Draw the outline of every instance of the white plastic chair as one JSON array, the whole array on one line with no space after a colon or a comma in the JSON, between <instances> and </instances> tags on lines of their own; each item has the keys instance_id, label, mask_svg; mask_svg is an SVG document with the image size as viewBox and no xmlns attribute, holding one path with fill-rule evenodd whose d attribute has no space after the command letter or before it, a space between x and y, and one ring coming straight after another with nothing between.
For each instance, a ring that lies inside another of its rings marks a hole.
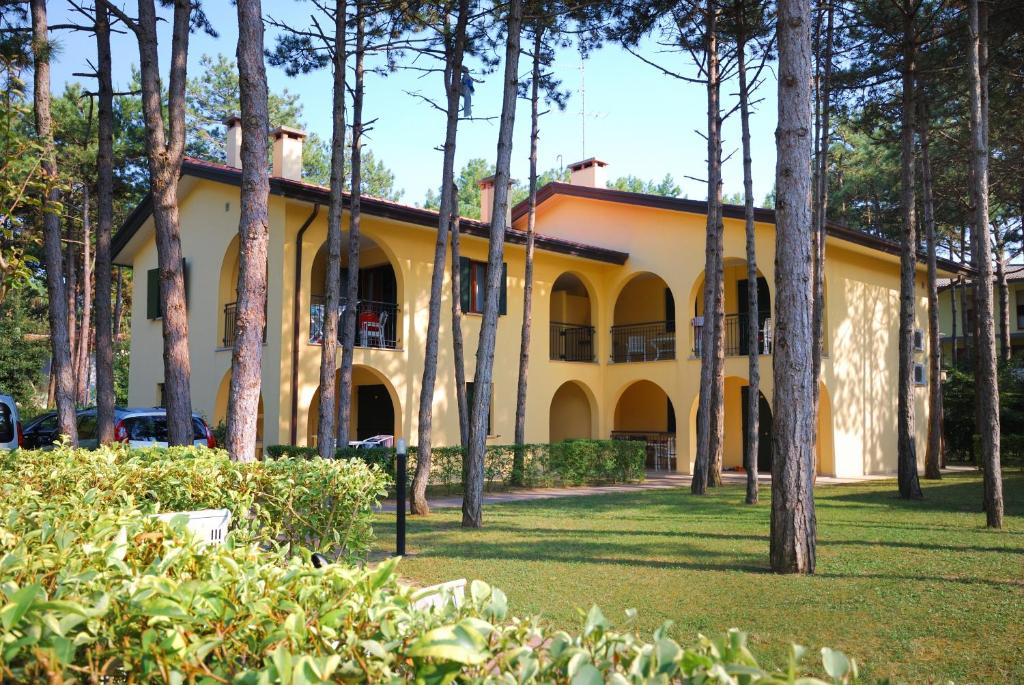
<instances>
[{"instance_id":1,"label":"white plastic chair","mask_svg":"<svg viewBox=\"0 0 1024 685\"><path fill-rule=\"evenodd\" d=\"M385 347L385 337L384 333L385 327L388 317L388 311L381 311L377 321L367 321L362 324L362 337L364 346L371 347L371 341L376 340L376 347Z\"/></svg>"},{"instance_id":2,"label":"white plastic chair","mask_svg":"<svg viewBox=\"0 0 1024 685\"><path fill-rule=\"evenodd\" d=\"M463 604L465 597L465 587L467 582L464 578L424 588L416 592L414 596L414 605L417 609L424 610L443 607L448 596L457 608Z\"/></svg>"},{"instance_id":3,"label":"white plastic chair","mask_svg":"<svg viewBox=\"0 0 1024 685\"><path fill-rule=\"evenodd\" d=\"M773 333L772 318L766 318L763 327L762 334L763 354L770 354L773 340Z\"/></svg>"},{"instance_id":4,"label":"white plastic chair","mask_svg":"<svg viewBox=\"0 0 1024 685\"><path fill-rule=\"evenodd\" d=\"M169 512L157 515L158 519L169 522L175 517L181 515L188 517L187 528L191 531L205 544L220 545L226 537L231 518L230 510L224 509L207 509L182 512Z\"/></svg>"},{"instance_id":5,"label":"white plastic chair","mask_svg":"<svg viewBox=\"0 0 1024 685\"><path fill-rule=\"evenodd\" d=\"M631 361L634 355L641 355L646 362L646 340L644 336L629 336L627 339L627 359Z\"/></svg>"}]
</instances>

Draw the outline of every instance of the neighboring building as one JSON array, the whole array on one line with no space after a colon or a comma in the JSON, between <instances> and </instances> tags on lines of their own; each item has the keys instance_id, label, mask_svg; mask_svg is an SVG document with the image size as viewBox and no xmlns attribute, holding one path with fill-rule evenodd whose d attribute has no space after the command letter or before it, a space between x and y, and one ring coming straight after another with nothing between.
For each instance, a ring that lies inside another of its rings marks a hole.
<instances>
[{"instance_id":1,"label":"neighboring building","mask_svg":"<svg viewBox=\"0 0 1024 685\"><path fill-rule=\"evenodd\" d=\"M939 283L938 300L942 351L944 363L950 363L952 357L954 306L956 310L956 346L959 353L963 353L966 347L973 347L973 342L968 342L974 323L973 287L969 282L966 288L963 282L955 282L950 279L944 279ZM1024 351L1024 264L1011 264L1006 267L1007 293L1009 312L1009 326L1011 348L1015 356ZM1000 304L998 284L993 280L993 299L997 352L1000 345L1000 338L1002 327L999 311Z\"/></svg>"},{"instance_id":2,"label":"neighboring building","mask_svg":"<svg viewBox=\"0 0 1024 685\"><path fill-rule=\"evenodd\" d=\"M527 441L542 442L571 438L634 438L648 440L650 465L690 472L695 454L706 203L607 190L603 162L593 159L571 165L571 183L551 183L539 191ZM827 240L825 338L819 430L819 473L842 476L892 472L896 469L897 357L899 262L896 244L832 226ZM385 432L415 438L437 214L425 209L363 197L358 348L355 355L352 430L360 438ZM270 220L268 316L263 369L260 430L263 443L313 444L316 433L328 190L299 181L302 136L280 129L275 134ZM191 160L184 163L178 194L188 284L193 406L215 423L226 417L238 253L239 172L236 145L240 132L236 126L229 131L228 166ZM134 267L137 292L133 300L129 403L142 406L161 403L162 351L151 204L142 202L114 239L116 262ZM725 468L742 465L744 409L747 384L744 227L741 207L725 206ZM505 249L506 273L497 343L490 443L512 442L522 307L526 206L515 207ZM468 376L474 368L493 182L484 182L482 196L483 222L462 219L462 299ZM771 301L774 296L774 212L760 209L756 213L762 313L757 319L761 337L762 433L770 437L772 400ZM450 281L445 277L439 367L434 402L434 444L458 443L450 317ZM927 420L924 349L916 353L921 373L915 402L919 457L923 461ZM918 275L917 321L926 324L923 265ZM769 463L771 439L761 439L763 468Z\"/></svg>"}]
</instances>

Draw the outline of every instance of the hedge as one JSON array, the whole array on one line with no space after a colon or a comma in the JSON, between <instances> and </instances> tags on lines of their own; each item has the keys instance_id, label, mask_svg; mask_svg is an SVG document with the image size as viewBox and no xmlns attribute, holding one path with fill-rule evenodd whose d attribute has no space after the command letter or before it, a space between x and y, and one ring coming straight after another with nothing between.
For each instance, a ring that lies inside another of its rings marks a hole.
<instances>
[{"instance_id":1,"label":"hedge","mask_svg":"<svg viewBox=\"0 0 1024 685\"><path fill-rule=\"evenodd\" d=\"M1024 435L1011 435L1004 434L1000 436L1000 450L1001 466L1006 466L1016 464L1024 468ZM973 453L977 455L981 454L981 437L976 434L973 438Z\"/></svg>"},{"instance_id":2,"label":"hedge","mask_svg":"<svg viewBox=\"0 0 1024 685\"><path fill-rule=\"evenodd\" d=\"M415 608L415 591L398 583L394 559L371 568L331 564L315 569L306 550L256 544L233 531L222 545L202 548L180 519L167 523L148 515L133 502L120 502L102 487L81 493L58 489L42 498L35 485L7 476L0 485L0 678L4 682L236 683L240 684L305 683L635 683L660 682L809 685L826 681L803 678L807 650L793 647L788 667L775 673L759 666L740 631L682 646L668 637L667 625L646 642L633 632L615 630L595 607L578 632L552 631L535 619L510 617L504 593L474 580L462 607ZM856 664L840 653L822 649L821 668L837 683L856 681Z\"/></svg>"},{"instance_id":3,"label":"hedge","mask_svg":"<svg viewBox=\"0 0 1024 685\"><path fill-rule=\"evenodd\" d=\"M618 440L569 440L550 444L504 445L488 445L485 456L484 477L487 488L513 486L513 465L517 451L522 451L524 469L519 486L538 487L643 481L645 471L645 448L643 442ZM459 447L433 447L429 485L451 492L461 490L463 449ZM336 451L336 457L341 460L360 459L393 472L394 448L363 449L341 448ZM315 458L318 454L315 448L274 445L267 448L269 457ZM416 469L416 447L409 449L409 479Z\"/></svg>"},{"instance_id":4,"label":"hedge","mask_svg":"<svg viewBox=\"0 0 1024 685\"><path fill-rule=\"evenodd\" d=\"M373 543L372 520L374 506L386 494L390 479L381 469L356 461L334 461L285 459L248 463L231 462L225 451L191 447L132 449L121 445L93 450L78 450L63 446L51 451L0 451L0 483L5 487L23 487L45 499L87 502L90 509L106 509L129 505L147 513L222 508L232 511L232 527L257 542L280 544L296 543L331 556L343 555L353 558L363 557Z\"/></svg>"}]
</instances>

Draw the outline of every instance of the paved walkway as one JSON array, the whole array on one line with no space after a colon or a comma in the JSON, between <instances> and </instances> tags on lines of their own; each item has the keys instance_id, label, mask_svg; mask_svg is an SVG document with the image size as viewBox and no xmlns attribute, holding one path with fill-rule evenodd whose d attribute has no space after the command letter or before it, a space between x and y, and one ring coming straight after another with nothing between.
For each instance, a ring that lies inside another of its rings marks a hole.
<instances>
[{"instance_id":1,"label":"paved walkway","mask_svg":"<svg viewBox=\"0 0 1024 685\"><path fill-rule=\"evenodd\" d=\"M517 489L508 491L484 493L483 504L489 504L596 495L612 493L627 493L689 487L692 479L690 475L672 472L648 470L643 483L565 487ZM876 475L853 478L818 477L815 483L825 485L854 483L874 480L895 479L894 475ZM432 509L462 508L462 495L449 496L429 498L429 504ZM725 472L722 477L724 483L745 483L746 474L734 472ZM395 500L387 500L381 504L381 511L395 512ZM770 484L770 475L759 475L759 483Z\"/></svg>"}]
</instances>

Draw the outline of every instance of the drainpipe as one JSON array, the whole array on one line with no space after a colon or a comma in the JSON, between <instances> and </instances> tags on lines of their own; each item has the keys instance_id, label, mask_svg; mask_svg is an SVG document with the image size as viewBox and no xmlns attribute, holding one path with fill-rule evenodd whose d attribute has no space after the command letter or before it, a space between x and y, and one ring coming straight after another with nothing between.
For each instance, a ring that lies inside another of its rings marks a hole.
<instances>
[{"instance_id":1,"label":"drainpipe","mask_svg":"<svg viewBox=\"0 0 1024 685\"><path fill-rule=\"evenodd\" d=\"M300 294L302 279L302 240L305 232L318 215L320 207L320 203L314 203L313 210L299 229L296 240L295 275L293 294L292 341L291 386L290 444L294 446L297 442L298 395L297 397L298 386L299 345L300 327Z\"/></svg>"}]
</instances>

